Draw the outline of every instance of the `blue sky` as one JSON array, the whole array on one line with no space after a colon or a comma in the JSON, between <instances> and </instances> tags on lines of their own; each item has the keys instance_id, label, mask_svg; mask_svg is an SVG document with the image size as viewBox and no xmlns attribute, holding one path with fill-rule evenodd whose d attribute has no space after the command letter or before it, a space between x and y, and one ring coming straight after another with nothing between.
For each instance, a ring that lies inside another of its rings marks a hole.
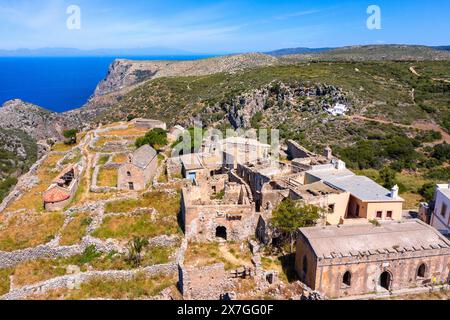
<instances>
[{"instance_id":1,"label":"blue sky","mask_svg":"<svg viewBox=\"0 0 450 320\"><path fill-rule=\"evenodd\" d=\"M0 0L0 49L56 47L66 47L84 49L111 48L164 47L198 53L215 53L261 51L290 47L330 47L358 44L395 43L437 45L450 45L450 0L421 1L413 0L379 0L367 1L345 0L337 1L325 0L305 1L299 0L259 1L157 0L69 0ZM382 30L370 30L366 28L367 8L371 4L379 5L382 13ZM73 4L81 8L81 30L68 30L66 26L66 8Z\"/></svg>"}]
</instances>

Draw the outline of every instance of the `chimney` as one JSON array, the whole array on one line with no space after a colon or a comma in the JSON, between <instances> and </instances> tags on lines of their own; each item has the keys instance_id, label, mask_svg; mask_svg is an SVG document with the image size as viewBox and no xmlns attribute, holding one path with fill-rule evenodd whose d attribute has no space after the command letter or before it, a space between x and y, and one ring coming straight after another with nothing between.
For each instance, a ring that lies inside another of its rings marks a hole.
<instances>
[{"instance_id":1,"label":"chimney","mask_svg":"<svg viewBox=\"0 0 450 320\"><path fill-rule=\"evenodd\" d=\"M391 198L395 199L398 198L399 189L398 185L395 185L391 190L391 195L390 193Z\"/></svg>"},{"instance_id":2,"label":"chimney","mask_svg":"<svg viewBox=\"0 0 450 320\"><path fill-rule=\"evenodd\" d=\"M346 163L340 160L339 160L335 163L335 167L337 170L341 170L346 169Z\"/></svg>"},{"instance_id":3,"label":"chimney","mask_svg":"<svg viewBox=\"0 0 450 320\"><path fill-rule=\"evenodd\" d=\"M324 155L328 160L332 160L333 156L332 154L332 150L328 145L324 150Z\"/></svg>"}]
</instances>

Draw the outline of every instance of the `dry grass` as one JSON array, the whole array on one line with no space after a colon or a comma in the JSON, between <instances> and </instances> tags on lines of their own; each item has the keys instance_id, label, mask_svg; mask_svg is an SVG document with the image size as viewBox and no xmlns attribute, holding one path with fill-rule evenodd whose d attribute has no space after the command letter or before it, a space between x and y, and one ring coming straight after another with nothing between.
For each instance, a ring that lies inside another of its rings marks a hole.
<instances>
[{"instance_id":1,"label":"dry grass","mask_svg":"<svg viewBox=\"0 0 450 320\"><path fill-rule=\"evenodd\" d=\"M108 169L100 168L98 176L97 185L101 187L117 187L118 175L118 170L114 168L112 169Z\"/></svg>"},{"instance_id":2,"label":"dry grass","mask_svg":"<svg viewBox=\"0 0 450 320\"><path fill-rule=\"evenodd\" d=\"M138 274L134 279L128 280L108 280L101 278L95 279L85 283L83 283L79 289L71 290L57 290L42 296L33 297L40 300L44 299L53 300L59 299L72 300L84 300L100 298L119 300L127 300L148 299L157 295L163 290L171 286L176 285L177 280L175 276L159 275L152 277L147 277L143 274Z\"/></svg>"},{"instance_id":3,"label":"dry grass","mask_svg":"<svg viewBox=\"0 0 450 320\"><path fill-rule=\"evenodd\" d=\"M77 145L70 145L66 144L63 142L57 142L59 143L55 143L52 147L51 150L57 152L65 152L69 151Z\"/></svg>"},{"instance_id":4,"label":"dry grass","mask_svg":"<svg viewBox=\"0 0 450 320\"><path fill-rule=\"evenodd\" d=\"M10 289L10 280L9 278L11 271L10 269L0 269L0 295L2 295L8 293Z\"/></svg>"},{"instance_id":5,"label":"dry grass","mask_svg":"<svg viewBox=\"0 0 450 320\"><path fill-rule=\"evenodd\" d=\"M100 134L100 136L141 136L145 135L148 130L144 129L137 128L133 126L130 126L126 129L121 129L113 130Z\"/></svg>"},{"instance_id":6,"label":"dry grass","mask_svg":"<svg viewBox=\"0 0 450 320\"><path fill-rule=\"evenodd\" d=\"M137 201L132 199L128 200L115 201L107 203L105 209L105 213L110 213L123 212L121 213L131 212L138 208L144 207L148 207L156 209L161 216L166 217L177 215L180 209L180 194L174 195L169 194L165 192L155 191L153 192L144 193Z\"/></svg>"},{"instance_id":7,"label":"dry grass","mask_svg":"<svg viewBox=\"0 0 450 320\"><path fill-rule=\"evenodd\" d=\"M206 243L200 243L194 242L189 244L185 256L185 260L184 262L186 266L200 267L207 266L218 263L224 263L225 269L228 270L236 269L245 265L251 265L251 257L249 251L245 250L243 253L240 249L240 245L235 243L219 244L218 242ZM225 246L228 253L223 255L223 249L221 250L219 246Z\"/></svg>"},{"instance_id":8,"label":"dry grass","mask_svg":"<svg viewBox=\"0 0 450 320\"><path fill-rule=\"evenodd\" d=\"M177 218L180 208L180 194L173 195L163 192L156 191L142 194L138 199L132 199L109 202L105 208L105 213L129 213L139 208L154 208L158 212L153 222L149 215L145 215L132 217L109 217L105 218L101 227L94 232L94 236L104 239L112 238L123 239L129 239L133 236L152 237L167 234L165 235L177 234L181 232L179 227Z\"/></svg>"},{"instance_id":9,"label":"dry grass","mask_svg":"<svg viewBox=\"0 0 450 320\"><path fill-rule=\"evenodd\" d=\"M123 154L118 154L114 155L113 160L112 158L112 162L117 163L121 163L119 164L125 163L128 159L127 155L122 153Z\"/></svg>"},{"instance_id":10,"label":"dry grass","mask_svg":"<svg viewBox=\"0 0 450 320\"><path fill-rule=\"evenodd\" d=\"M60 261L42 260L36 260L20 264L16 266L13 272L14 278L14 285L18 287L32 284L47 280L55 277L62 276L66 274L66 267L58 262Z\"/></svg>"},{"instance_id":11,"label":"dry grass","mask_svg":"<svg viewBox=\"0 0 450 320\"><path fill-rule=\"evenodd\" d=\"M59 173L50 171L55 168L56 164L63 156L52 154L50 154L37 171L37 175L39 179L39 183L28 192L20 198L9 205L5 211L15 211L21 209L25 209L34 210L37 212L43 212L44 210L42 200L42 194L49 186Z\"/></svg>"},{"instance_id":12,"label":"dry grass","mask_svg":"<svg viewBox=\"0 0 450 320\"><path fill-rule=\"evenodd\" d=\"M60 213L53 213L31 214L26 212L12 218L0 233L0 251L12 251L32 247L49 242L57 233L64 223L64 216Z\"/></svg>"},{"instance_id":13,"label":"dry grass","mask_svg":"<svg viewBox=\"0 0 450 320\"><path fill-rule=\"evenodd\" d=\"M85 236L87 227L90 225L91 219L87 213L80 213L66 226L61 235L60 244L65 246L69 245L73 245L81 241L84 236Z\"/></svg>"},{"instance_id":14,"label":"dry grass","mask_svg":"<svg viewBox=\"0 0 450 320\"><path fill-rule=\"evenodd\" d=\"M127 240L125 239L130 239L134 236L149 238L155 237L161 235L170 235L179 233L178 227L172 223L166 223L160 219L152 222L150 215L146 215L131 217L106 217L104 220L102 225L93 234L93 236L103 239L110 239L108 238Z\"/></svg>"},{"instance_id":15,"label":"dry grass","mask_svg":"<svg viewBox=\"0 0 450 320\"><path fill-rule=\"evenodd\" d=\"M106 143L111 142L117 141L117 139L112 137L101 137L95 142L94 146L98 148L99 148L103 147Z\"/></svg>"}]
</instances>

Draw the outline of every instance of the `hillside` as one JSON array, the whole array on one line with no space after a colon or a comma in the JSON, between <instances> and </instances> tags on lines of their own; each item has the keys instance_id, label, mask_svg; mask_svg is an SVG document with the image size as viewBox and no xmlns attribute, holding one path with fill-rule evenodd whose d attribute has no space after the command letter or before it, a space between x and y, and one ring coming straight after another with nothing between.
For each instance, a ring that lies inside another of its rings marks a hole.
<instances>
[{"instance_id":1,"label":"hillside","mask_svg":"<svg viewBox=\"0 0 450 320\"><path fill-rule=\"evenodd\" d=\"M315 53L324 52L329 51L335 49L333 48L314 48L300 47L298 48L287 48L266 52L266 54L278 57L286 55L300 54Z\"/></svg>"},{"instance_id":2,"label":"hillside","mask_svg":"<svg viewBox=\"0 0 450 320\"><path fill-rule=\"evenodd\" d=\"M62 139L62 134L65 129L76 128L82 129L88 127L82 122L79 111L72 111L67 113L61 114L49 111L35 105L18 100L13 100L5 103L0 109L0 201L3 199L11 188L16 182L16 178L25 173L34 163L39 158L47 152L51 143Z\"/></svg>"},{"instance_id":3,"label":"hillside","mask_svg":"<svg viewBox=\"0 0 450 320\"><path fill-rule=\"evenodd\" d=\"M83 108L60 114L50 112L33 105L16 100L8 103L0 109L1 122L0 128L11 130L20 130L36 144L39 140L60 139L62 131L66 128L88 129L94 127L100 122L107 123L125 119L129 116L156 118L166 121L171 125L178 123L189 127L196 120L202 120L205 126L212 125L220 128L253 126L279 128L284 138L294 138L312 149L319 150L325 144L349 146L359 139L367 137L371 130L385 130L376 126L368 129L367 122L358 117L344 118L333 118L323 111L325 106L338 102L344 102L352 108L350 114L412 126L400 128L401 132L411 135L418 122L424 122L422 127L450 129L450 117L448 106L450 102L449 87L450 64L444 61L402 62L383 61L299 62L295 55L278 58L262 54L247 54L194 61L163 62L118 60L111 67L107 78L99 84L96 93ZM430 49L425 47L383 46L370 46L339 49L319 54L323 56L347 57L350 61L357 54L374 61L388 50L389 54L384 58L401 60L415 52L415 57L423 57ZM450 53L439 51L443 55Z\"/></svg>"},{"instance_id":4,"label":"hillside","mask_svg":"<svg viewBox=\"0 0 450 320\"><path fill-rule=\"evenodd\" d=\"M129 92L111 104L106 103L99 119L105 123L125 119L129 115L147 117L157 117L171 124L181 123L188 126L196 119L203 119L205 125L212 123L220 125L236 125L236 121L228 121L234 117L233 113L247 113L244 121L239 121L238 126L249 126L251 118L259 112L263 115L262 123L275 128L289 119L295 126L291 130L299 134L304 131L310 143L329 139L346 139L345 128L348 122L355 122L345 119L331 119L323 110L324 102L334 102L341 95L352 107L351 112L373 118L387 119L394 122L409 124L420 120L438 123L449 130L449 84L443 80L450 74L450 64L446 62L422 62L413 64L420 73L420 77L414 74L408 69L413 65L407 62L342 62L330 63L321 62L271 66L245 70L234 74L220 73L202 76L160 78L145 83ZM284 85L290 92L267 93L276 81ZM331 92L324 92L320 88L332 88ZM350 141L357 137L350 136Z\"/></svg>"},{"instance_id":5,"label":"hillside","mask_svg":"<svg viewBox=\"0 0 450 320\"><path fill-rule=\"evenodd\" d=\"M223 72L233 73L243 69L271 65L278 63L277 59L271 56L257 53L251 54L234 55L190 61L137 61L118 59L111 66L108 72L108 76L97 86L94 97L100 96L111 92L120 90L134 85L146 80L156 79L161 77L184 76L200 76Z\"/></svg>"},{"instance_id":6,"label":"hillside","mask_svg":"<svg viewBox=\"0 0 450 320\"><path fill-rule=\"evenodd\" d=\"M290 61L309 61L313 60L326 61L446 61L450 60L450 52L443 50L438 50L432 47L404 45L370 45L366 46L353 46L333 49L317 53L295 54L286 56L284 57Z\"/></svg>"}]
</instances>

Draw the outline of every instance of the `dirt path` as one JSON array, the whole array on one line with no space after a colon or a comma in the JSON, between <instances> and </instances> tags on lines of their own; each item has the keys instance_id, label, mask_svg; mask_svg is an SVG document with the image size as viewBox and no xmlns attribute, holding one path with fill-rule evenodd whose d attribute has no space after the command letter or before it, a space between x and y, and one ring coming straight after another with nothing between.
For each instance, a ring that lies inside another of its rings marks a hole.
<instances>
[{"instance_id":1,"label":"dirt path","mask_svg":"<svg viewBox=\"0 0 450 320\"><path fill-rule=\"evenodd\" d=\"M448 133L442 128L438 125L434 123L421 121L415 121L412 125L408 125L397 123L387 120L375 118L369 118L364 116L358 115L348 116L348 119L353 120L373 121L375 122L394 125L400 127L425 131L429 131L433 130L442 133L443 139L435 143L437 144L444 143L442 142L450 143L450 134Z\"/></svg>"},{"instance_id":2,"label":"dirt path","mask_svg":"<svg viewBox=\"0 0 450 320\"><path fill-rule=\"evenodd\" d=\"M432 80L437 81L441 81L446 83L450 83L450 80L439 78L432 78Z\"/></svg>"},{"instance_id":3,"label":"dirt path","mask_svg":"<svg viewBox=\"0 0 450 320\"><path fill-rule=\"evenodd\" d=\"M420 74L415 70L415 66L411 66L409 69L413 74L419 77L421 77L421 74ZM450 83L450 80L441 78L430 78L434 81L439 81L447 83Z\"/></svg>"},{"instance_id":4,"label":"dirt path","mask_svg":"<svg viewBox=\"0 0 450 320\"><path fill-rule=\"evenodd\" d=\"M422 76L415 70L415 66L411 66L409 69L413 74L419 77Z\"/></svg>"}]
</instances>

